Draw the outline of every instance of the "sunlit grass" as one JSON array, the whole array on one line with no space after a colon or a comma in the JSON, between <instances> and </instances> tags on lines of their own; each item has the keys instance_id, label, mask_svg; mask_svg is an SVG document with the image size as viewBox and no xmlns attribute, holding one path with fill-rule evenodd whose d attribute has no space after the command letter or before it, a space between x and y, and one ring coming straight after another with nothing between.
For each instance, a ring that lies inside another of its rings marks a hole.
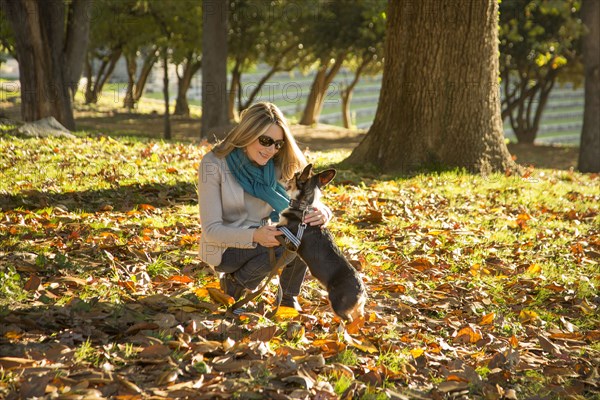
<instances>
[{"instance_id":1,"label":"sunlit grass","mask_svg":"<svg viewBox=\"0 0 600 400\"><path fill-rule=\"evenodd\" d=\"M576 333L598 329L597 296L600 277L597 255L600 244L598 178L591 175L534 169L530 176L519 177L497 174L485 177L454 171L406 176L379 176L366 171L340 169L334 181L323 189L323 200L335 213L329 227L342 251L362 270L369 293L368 316L374 324L387 317L390 322L369 333L370 342L389 345L395 351L369 355L350 346L330 360L361 369L366 356L374 366L397 372L412 361L410 349L425 348L441 339L454 347L455 326L478 325L484 315L495 314L494 320L480 328L504 343L514 335L521 341L530 329L558 331L570 324ZM212 275L192 271L201 264L196 255L200 232L196 187L198 163L208 149L202 146L127 138L81 137L72 140L0 138L0 153L7 156L1 167L6 179L0 180L0 300L2 308L44 303L63 307L78 306L91 308L104 302L116 307L125 304L133 296L158 294L186 269L193 278L190 287L178 292L173 301L197 288L216 281ZM318 170L341 162L350 152L334 151L308 154ZM301 292L304 304L325 305L324 290L311 278ZM41 298L34 288L25 289L25 283L34 273L41 277L43 290L56 292L56 298ZM77 348L79 363L98 363L89 341ZM335 328L319 329L321 309L313 314L313 339L328 338ZM328 379L339 396L353 383L342 376ZM67 285L52 279L69 276L85 279L86 285ZM384 395L378 388L366 391L365 399ZM136 357L132 348L117 349L127 359ZM304 341L283 341L286 347L303 348ZM33 256L35 266L21 262L22 254ZM168 332L154 332L162 340L169 340ZM480 362L478 372L483 376L489 373ZM197 371L205 371L208 364L197 364ZM199 301L212 301L207 291ZM532 376L532 392L538 379ZM475 353L475 344L466 344Z\"/></svg>"}]
</instances>

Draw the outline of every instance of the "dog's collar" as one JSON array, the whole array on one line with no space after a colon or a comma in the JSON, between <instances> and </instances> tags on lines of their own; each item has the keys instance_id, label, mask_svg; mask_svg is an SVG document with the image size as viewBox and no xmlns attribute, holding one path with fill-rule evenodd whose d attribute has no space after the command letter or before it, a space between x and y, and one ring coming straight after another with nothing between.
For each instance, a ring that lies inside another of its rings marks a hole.
<instances>
[{"instance_id":1,"label":"dog's collar","mask_svg":"<svg viewBox=\"0 0 600 400\"><path fill-rule=\"evenodd\" d=\"M310 209L312 205L304 201L299 201L295 199L291 199L289 203L289 208L294 209L302 211L306 211Z\"/></svg>"}]
</instances>

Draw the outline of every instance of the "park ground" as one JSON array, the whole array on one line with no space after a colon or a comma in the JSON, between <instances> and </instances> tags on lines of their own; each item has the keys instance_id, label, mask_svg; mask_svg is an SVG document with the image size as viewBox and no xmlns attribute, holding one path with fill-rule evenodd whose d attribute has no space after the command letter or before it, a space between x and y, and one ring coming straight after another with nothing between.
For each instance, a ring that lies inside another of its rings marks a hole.
<instances>
[{"instance_id":1,"label":"park ground","mask_svg":"<svg viewBox=\"0 0 600 400\"><path fill-rule=\"evenodd\" d=\"M385 177L368 170L341 169L323 194L336 215L330 227L346 256L361 272L369 293L366 318L345 325L331 313L324 290L309 276L301 297L302 314L283 307L273 320L262 316L273 302L272 288L238 317L225 315L231 300L218 289L218 281L197 257L197 243L201 230L197 219L196 169L210 145L197 139L198 118L173 118L174 141L161 141L162 117L144 104L137 113L126 113L102 104L95 108L77 106L77 139L20 139L5 134L9 126L0 127L0 355L0 398L196 398L343 399L470 398L490 399L565 398L576 399L599 398L600 328L598 286L600 282L600 176L575 172L577 148L508 146L525 168L523 175L496 174L483 177L456 171ZM320 168L342 161L364 133L329 126L293 127L310 160ZM2 111L15 119L15 103L5 101Z\"/></svg>"}]
</instances>

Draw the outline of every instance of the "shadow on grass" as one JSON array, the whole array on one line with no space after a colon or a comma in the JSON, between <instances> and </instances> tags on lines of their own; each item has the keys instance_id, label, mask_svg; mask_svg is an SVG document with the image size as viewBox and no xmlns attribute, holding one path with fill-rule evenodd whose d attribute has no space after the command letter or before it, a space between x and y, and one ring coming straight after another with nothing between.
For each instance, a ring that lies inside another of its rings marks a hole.
<instances>
[{"instance_id":1,"label":"shadow on grass","mask_svg":"<svg viewBox=\"0 0 600 400\"><path fill-rule=\"evenodd\" d=\"M101 383L84 381L84 388L93 388L93 392L109 399L120 394L129 394L132 387L137 392L157 387L156 378L172 365L182 350L172 348L173 343L189 348L182 338L184 328L196 337L204 338L188 345L193 346L203 346L209 354L222 357L225 353L219 344L229 338L237 341L249 335L230 319L225 319L223 313L216 312L217 306L196 300L194 295L185 296L188 303L188 310L197 309L193 312L173 311L173 297L161 294L129 299L118 304L74 297L65 305L33 305L9 311L0 309L0 363L13 374L23 375L19 385L5 385L0 393L8 399L39 398L47 394L46 389L53 379L64 378L74 382L88 378L101 378ZM194 381L211 371L197 371L189 361L185 372L180 372L179 381ZM111 372L114 368L122 378L115 381ZM126 383L135 381L142 389ZM212 379L217 375L206 374L207 379ZM139 346L145 348L143 352L134 349Z\"/></svg>"},{"instance_id":2,"label":"shadow on grass","mask_svg":"<svg viewBox=\"0 0 600 400\"><path fill-rule=\"evenodd\" d=\"M120 212L126 212L137 208L142 204L147 204L157 208L175 205L197 204L197 190L194 184L187 182L179 182L173 185L156 183L152 184L136 184L116 187L108 189L77 191L62 193L52 193L35 190L25 191L17 195L5 195L0 197L0 209L4 210L17 209L23 209L33 211L46 208L59 206L69 211L79 210L83 212L91 213L108 210Z\"/></svg>"}]
</instances>

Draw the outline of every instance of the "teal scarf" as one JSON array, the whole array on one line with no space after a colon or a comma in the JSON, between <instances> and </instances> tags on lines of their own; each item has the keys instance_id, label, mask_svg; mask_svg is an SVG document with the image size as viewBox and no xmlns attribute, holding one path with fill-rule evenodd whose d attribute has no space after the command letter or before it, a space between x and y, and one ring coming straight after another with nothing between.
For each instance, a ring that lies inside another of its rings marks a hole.
<instances>
[{"instance_id":1,"label":"teal scarf","mask_svg":"<svg viewBox=\"0 0 600 400\"><path fill-rule=\"evenodd\" d=\"M237 148L225 157L229 167L238 182L246 192L253 196L263 200L273 207L274 211L270 215L271 220L275 222L279 220L279 213L289 206L289 197L284 188L277 180L275 176L275 168L273 160L269 160L265 166L259 166L252 162L241 148Z\"/></svg>"}]
</instances>

